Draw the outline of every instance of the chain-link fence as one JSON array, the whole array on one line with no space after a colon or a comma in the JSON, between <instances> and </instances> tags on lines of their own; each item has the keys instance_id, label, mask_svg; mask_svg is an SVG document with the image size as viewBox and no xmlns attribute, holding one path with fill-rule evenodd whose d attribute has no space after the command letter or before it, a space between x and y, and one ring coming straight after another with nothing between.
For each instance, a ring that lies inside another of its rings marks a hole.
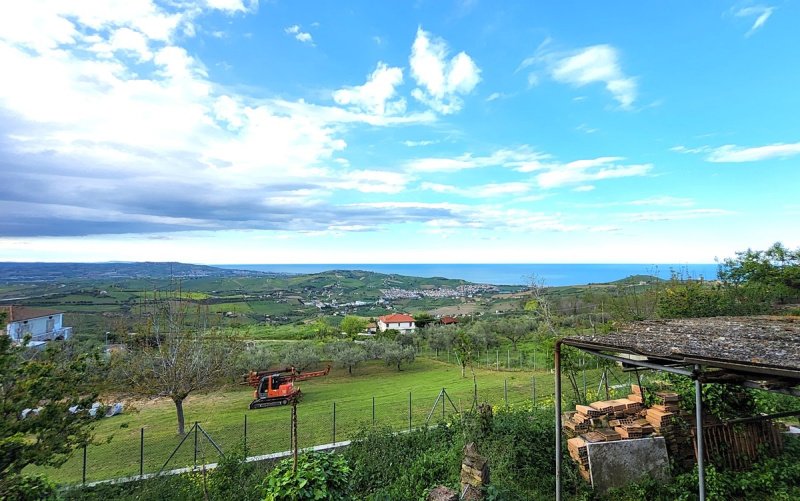
<instances>
[{"instance_id":1,"label":"chain-link fence","mask_svg":"<svg viewBox=\"0 0 800 501\"><path fill-rule=\"evenodd\" d=\"M250 458L291 450L291 406L285 406L249 411L237 411L248 405L243 399L240 407L220 406L220 412L190 417L186 424L187 432L182 438L176 433L174 412L164 412L142 428L122 424L110 441L95 444L76 452L62 467L43 470L50 478L62 485L86 483L124 477L135 477L179 468L218 462L222 453L240 449ZM493 378L477 377L475 385L463 384L457 388L428 391L400 391L369 396L347 394L347 383L342 383L341 399L325 400L309 395L297 406L299 448L338 443L352 439L360 429L374 425L387 426L398 432L427 426L472 408L475 402L487 402L496 407L551 406L554 398L554 373L546 366L544 353L529 356L506 353L505 360L513 369ZM614 367L602 369L588 357L582 367L573 373L575 385L564 384L563 404L605 397L605 388L627 394L631 378ZM489 366L501 359L499 349L488 353ZM512 360L521 360L521 367L513 367ZM466 380L472 380L469 367L466 372ZM441 352L438 358L446 361L447 354ZM536 371L531 371L534 362L538 365Z\"/></svg>"}]
</instances>

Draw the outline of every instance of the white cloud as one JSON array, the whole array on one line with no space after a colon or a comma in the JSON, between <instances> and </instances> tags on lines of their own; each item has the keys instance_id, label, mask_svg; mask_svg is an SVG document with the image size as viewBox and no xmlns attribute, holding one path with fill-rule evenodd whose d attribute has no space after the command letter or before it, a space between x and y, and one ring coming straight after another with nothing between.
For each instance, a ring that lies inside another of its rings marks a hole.
<instances>
[{"instance_id":1,"label":"white cloud","mask_svg":"<svg viewBox=\"0 0 800 501\"><path fill-rule=\"evenodd\" d=\"M379 62L375 70L367 77L367 81L364 85L343 88L334 92L333 97L336 103L342 105L351 105L362 111L381 116L401 114L405 112L406 104L403 98L392 100L396 94L396 88L403 83L403 72L401 68L389 67L384 62Z\"/></svg>"},{"instance_id":2,"label":"white cloud","mask_svg":"<svg viewBox=\"0 0 800 501\"><path fill-rule=\"evenodd\" d=\"M630 214L624 215L627 220L635 222L656 222L693 219L734 215L736 212L720 209L691 209L685 210L662 212L647 212Z\"/></svg>"},{"instance_id":3,"label":"white cloud","mask_svg":"<svg viewBox=\"0 0 800 501\"><path fill-rule=\"evenodd\" d=\"M527 147L522 147L515 149L501 149L487 156L475 156L470 153L466 153L456 157L434 157L415 159L407 163L406 167L410 170L420 172L453 172L461 170L488 167L503 167L514 168L522 172L527 172L536 168L541 168L542 161L551 157L549 155L537 152Z\"/></svg>"},{"instance_id":4,"label":"white cloud","mask_svg":"<svg viewBox=\"0 0 800 501\"><path fill-rule=\"evenodd\" d=\"M755 5L747 7L741 8L734 11L734 16L739 17L756 17L752 25L745 35L747 38L759 29L763 27L774 11L775 7L763 5Z\"/></svg>"},{"instance_id":5,"label":"white cloud","mask_svg":"<svg viewBox=\"0 0 800 501\"><path fill-rule=\"evenodd\" d=\"M689 148L682 145L676 145L678 146L670 147L670 151L681 153L702 153L707 152L711 149L707 146L703 146L695 148Z\"/></svg>"},{"instance_id":6,"label":"white cloud","mask_svg":"<svg viewBox=\"0 0 800 501\"><path fill-rule=\"evenodd\" d=\"M342 174L340 180L325 183L332 188L354 190L366 193L398 193L403 191L409 180L408 176L401 173L386 171L360 170L362 171L353 171Z\"/></svg>"},{"instance_id":7,"label":"white cloud","mask_svg":"<svg viewBox=\"0 0 800 501\"><path fill-rule=\"evenodd\" d=\"M695 205L695 201L689 198L685 198L661 195L663 196L654 196L642 199L638 199L627 201L618 201L598 203L580 205L580 207L591 208L602 208L626 206L637 206L672 207L690 207Z\"/></svg>"},{"instance_id":8,"label":"white cloud","mask_svg":"<svg viewBox=\"0 0 800 501\"><path fill-rule=\"evenodd\" d=\"M16 70L0 78L0 111L5 131L0 142L0 158L17 169L12 183L0 183L0 200L18 200L37 209L23 211L26 219L14 229L0 222L3 231L45 235L183 231L193 228L283 228L289 231L319 228L339 212L342 227L385 223L392 214L357 214L329 201L335 189L397 194L411 178L406 174L349 169L347 159L341 156L348 146L342 136L351 124L382 126L435 120L434 112L385 117L358 110L281 99L257 98L214 82L202 62L181 45L189 23L202 18L195 5L170 4L171 12L145 0L136 2L108 0L87 8L88 2L23 2L0 18L0 66ZM42 34L40 26L54 28ZM111 219L97 216L105 211Z\"/></svg>"},{"instance_id":9,"label":"white cloud","mask_svg":"<svg viewBox=\"0 0 800 501\"><path fill-rule=\"evenodd\" d=\"M769 145L754 147L742 147L735 145L726 145L712 149L706 159L711 162L729 162L733 163L750 162L765 160L776 158L784 158L800 154L800 142L795 143L777 143Z\"/></svg>"},{"instance_id":10,"label":"white cloud","mask_svg":"<svg viewBox=\"0 0 800 501\"><path fill-rule=\"evenodd\" d=\"M402 142L404 145L410 147L415 147L426 146L436 144L440 142L437 140L421 140L417 141L407 140Z\"/></svg>"},{"instance_id":11,"label":"white cloud","mask_svg":"<svg viewBox=\"0 0 800 501\"><path fill-rule=\"evenodd\" d=\"M733 163L754 162L779 158L786 158L800 154L800 142L794 143L776 143L768 145L752 147L744 147L732 144L715 147L705 145L692 148L681 145L670 148L671 151L688 154L706 154L706 160L715 163Z\"/></svg>"},{"instance_id":12,"label":"white cloud","mask_svg":"<svg viewBox=\"0 0 800 501\"><path fill-rule=\"evenodd\" d=\"M537 175L536 180L541 188L554 188L570 184L579 184L608 179L637 176L642 176L648 173L652 168L652 164L644 164L622 165L615 163L622 158L614 157L603 157L594 159L574 161L569 163L549 166L547 171Z\"/></svg>"},{"instance_id":13,"label":"white cloud","mask_svg":"<svg viewBox=\"0 0 800 501\"><path fill-rule=\"evenodd\" d=\"M570 84L579 87L594 83L604 83L607 89L620 104L624 108L629 108L636 99L637 89L636 79L624 75L619 62L619 55L617 49L609 45L596 45L581 49L565 57L560 58L554 62L550 69L551 76L557 81Z\"/></svg>"},{"instance_id":14,"label":"white cloud","mask_svg":"<svg viewBox=\"0 0 800 501\"><path fill-rule=\"evenodd\" d=\"M461 110L463 103L462 96L470 93L480 81L480 70L469 55L464 52L460 53L448 60L449 50L445 41L431 35L419 27L409 60L412 75L419 87L412 91L412 96L441 114L451 114Z\"/></svg>"},{"instance_id":15,"label":"white cloud","mask_svg":"<svg viewBox=\"0 0 800 501\"><path fill-rule=\"evenodd\" d=\"M588 184L592 182L607 179L646 175L652 168L652 164L620 164L624 157L600 157L592 159L583 159L565 163L555 161L551 155L535 151L526 146L515 149L504 149L498 150L487 156L477 156L467 153L454 157L431 157L414 159L405 165L410 172L455 172L468 169L496 167L509 168L522 173L536 173L534 178L539 187L548 189L573 184Z\"/></svg>"},{"instance_id":16,"label":"white cloud","mask_svg":"<svg viewBox=\"0 0 800 501\"><path fill-rule=\"evenodd\" d=\"M482 185L462 187L428 182L424 182L419 185L421 189L438 193L459 195L464 197L475 198L486 198L505 197L515 195L523 195L531 190L531 183L521 182L491 183Z\"/></svg>"},{"instance_id":17,"label":"white cloud","mask_svg":"<svg viewBox=\"0 0 800 501\"><path fill-rule=\"evenodd\" d=\"M593 191L596 187L592 185L583 185L577 187L573 189L573 191L578 192L586 192Z\"/></svg>"},{"instance_id":18,"label":"white cloud","mask_svg":"<svg viewBox=\"0 0 800 501\"><path fill-rule=\"evenodd\" d=\"M424 182L420 184L420 188L424 190L432 191L438 193L455 194L459 194L464 193L462 189L452 185L441 184L441 183Z\"/></svg>"},{"instance_id":19,"label":"white cloud","mask_svg":"<svg viewBox=\"0 0 800 501\"><path fill-rule=\"evenodd\" d=\"M224 11L232 13L235 12L245 12L249 9L244 4L242 0L206 0L206 5L210 8ZM258 0L251 1L251 3L256 8L258 4Z\"/></svg>"},{"instance_id":20,"label":"white cloud","mask_svg":"<svg viewBox=\"0 0 800 501\"><path fill-rule=\"evenodd\" d=\"M311 34L307 32L302 32L300 25L293 25L284 29L285 34L293 35L295 39L301 42L306 43L313 45L313 38Z\"/></svg>"}]
</instances>

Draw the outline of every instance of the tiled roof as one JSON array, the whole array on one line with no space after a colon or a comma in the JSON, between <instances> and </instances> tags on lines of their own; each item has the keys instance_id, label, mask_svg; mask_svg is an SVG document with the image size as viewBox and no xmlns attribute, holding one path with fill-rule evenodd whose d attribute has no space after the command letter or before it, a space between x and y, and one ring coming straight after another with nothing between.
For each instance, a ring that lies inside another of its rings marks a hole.
<instances>
[{"instance_id":1,"label":"tiled roof","mask_svg":"<svg viewBox=\"0 0 800 501\"><path fill-rule=\"evenodd\" d=\"M393 323L414 322L414 317L404 314L392 314L388 315L379 317L379 320L386 324Z\"/></svg>"},{"instance_id":2,"label":"tiled roof","mask_svg":"<svg viewBox=\"0 0 800 501\"><path fill-rule=\"evenodd\" d=\"M10 323L11 322L22 321L64 313L62 311L47 309L32 308L23 306L0 306L0 311L3 311L7 313L6 321Z\"/></svg>"}]
</instances>

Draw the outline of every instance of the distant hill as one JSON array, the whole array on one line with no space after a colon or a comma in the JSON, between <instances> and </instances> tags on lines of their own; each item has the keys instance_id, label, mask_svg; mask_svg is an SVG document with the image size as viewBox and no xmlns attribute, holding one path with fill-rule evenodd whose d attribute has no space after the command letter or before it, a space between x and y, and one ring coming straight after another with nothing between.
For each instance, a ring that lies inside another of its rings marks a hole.
<instances>
[{"instance_id":1,"label":"distant hill","mask_svg":"<svg viewBox=\"0 0 800 501\"><path fill-rule=\"evenodd\" d=\"M610 282L607 284L614 285L636 285L644 283L649 284L664 282L667 281L656 276L648 275L632 275L622 279Z\"/></svg>"},{"instance_id":2,"label":"distant hill","mask_svg":"<svg viewBox=\"0 0 800 501\"><path fill-rule=\"evenodd\" d=\"M115 262L93 263L34 263L0 262L0 282L47 282L81 280L101 280L151 278L155 279L174 278L194 278L215 277L219 278L243 276L276 277L284 274L228 269L175 262Z\"/></svg>"}]
</instances>

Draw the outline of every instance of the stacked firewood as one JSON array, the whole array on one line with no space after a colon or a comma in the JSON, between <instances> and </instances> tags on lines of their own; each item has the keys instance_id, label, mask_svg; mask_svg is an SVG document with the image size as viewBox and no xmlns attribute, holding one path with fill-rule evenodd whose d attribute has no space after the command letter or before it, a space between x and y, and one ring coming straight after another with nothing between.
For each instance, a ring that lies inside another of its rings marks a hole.
<instances>
[{"instance_id":1,"label":"stacked firewood","mask_svg":"<svg viewBox=\"0 0 800 501\"><path fill-rule=\"evenodd\" d=\"M589 443L642 438L657 434L665 436L668 446L675 433L675 426L680 410L678 404L679 398L676 393L666 392L655 393L656 404L649 408L644 407L641 387L632 384L630 395L626 398L593 402L588 405L577 405L575 411L565 413L563 417L563 428L569 438L567 442L569 455L578 463L581 475L588 480L590 476L587 449Z\"/></svg>"}]
</instances>

